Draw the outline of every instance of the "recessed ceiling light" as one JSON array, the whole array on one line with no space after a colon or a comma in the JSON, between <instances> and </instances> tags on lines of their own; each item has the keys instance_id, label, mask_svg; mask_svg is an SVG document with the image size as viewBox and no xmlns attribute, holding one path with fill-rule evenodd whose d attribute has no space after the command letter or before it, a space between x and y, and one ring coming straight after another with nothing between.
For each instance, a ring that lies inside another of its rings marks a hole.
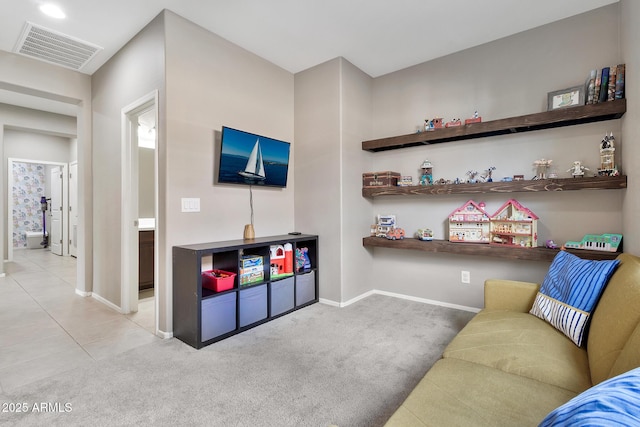
<instances>
[{"instance_id":1,"label":"recessed ceiling light","mask_svg":"<svg viewBox=\"0 0 640 427\"><path fill-rule=\"evenodd\" d=\"M45 14L51 17L58 19L62 19L66 18L66 15L61 8L56 5L49 3L47 3L40 6L40 10Z\"/></svg>"}]
</instances>

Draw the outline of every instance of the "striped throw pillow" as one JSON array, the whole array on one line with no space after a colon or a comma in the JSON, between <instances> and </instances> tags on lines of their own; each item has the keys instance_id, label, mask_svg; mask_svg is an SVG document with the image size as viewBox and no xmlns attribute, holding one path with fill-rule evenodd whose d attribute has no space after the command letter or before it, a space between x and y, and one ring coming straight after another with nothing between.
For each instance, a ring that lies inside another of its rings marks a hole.
<instances>
[{"instance_id":1,"label":"striped throw pillow","mask_svg":"<svg viewBox=\"0 0 640 427\"><path fill-rule=\"evenodd\" d=\"M537 295L530 313L548 322L571 339L578 346L582 345L585 331L592 312L609 279L615 270L619 262L618 260L595 261L582 259L565 251L560 251L554 259Z\"/></svg>"},{"instance_id":2,"label":"striped throw pillow","mask_svg":"<svg viewBox=\"0 0 640 427\"><path fill-rule=\"evenodd\" d=\"M539 426L544 427L587 426L640 426L640 367L632 370L603 382L585 391L548 414Z\"/></svg>"}]
</instances>

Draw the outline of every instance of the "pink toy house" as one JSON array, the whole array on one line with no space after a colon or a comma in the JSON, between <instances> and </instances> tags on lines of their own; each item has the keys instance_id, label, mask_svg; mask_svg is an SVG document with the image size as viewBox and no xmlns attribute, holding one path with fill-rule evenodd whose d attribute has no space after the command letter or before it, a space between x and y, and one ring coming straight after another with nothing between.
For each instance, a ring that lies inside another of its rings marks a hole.
<instances>
[{"instance_id":1,"label":"pink toy house","mask_svg":"<svg viewBox=\"0 0 640 427\"><path fill-rule=\"evenodd\" d=\"M538 217L530 210L526 208L514 199L510 199L501 207L497 211L491 218L490 228L491 244L524 247L537 247L537 223Z\"/></svg>"},{"instance_id":2,"label":"pink toy house","mask_svg":"<svg viewBox=\"0 0 640 427\"><path fill-rule=\"evenodd\" d=\"M490 216L485 212L483 203L478 204L472 200L470 200L449 215L449 242L455 242L478 243L489 243L490 239Z\"/></svg>"}]
</instances>

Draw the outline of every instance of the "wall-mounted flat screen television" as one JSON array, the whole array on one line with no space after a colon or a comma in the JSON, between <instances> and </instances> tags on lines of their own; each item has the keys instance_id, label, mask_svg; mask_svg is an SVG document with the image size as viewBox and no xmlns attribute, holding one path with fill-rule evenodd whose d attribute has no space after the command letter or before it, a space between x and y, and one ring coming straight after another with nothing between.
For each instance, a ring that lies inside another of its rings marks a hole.
<instances>
[{"instance_id":1,"label":"wall-mounted flat screen television","mask_svg":"<svg viewBox=\"0 0 640 427\"><path fill-rule=\"evenodd\" d=\"M224 183L267 186L276 187L286 187L287 181L290 147L290 143L227 127L222 127L221 148L218 169L218 183Z\"/></svg>"}]
</instances>

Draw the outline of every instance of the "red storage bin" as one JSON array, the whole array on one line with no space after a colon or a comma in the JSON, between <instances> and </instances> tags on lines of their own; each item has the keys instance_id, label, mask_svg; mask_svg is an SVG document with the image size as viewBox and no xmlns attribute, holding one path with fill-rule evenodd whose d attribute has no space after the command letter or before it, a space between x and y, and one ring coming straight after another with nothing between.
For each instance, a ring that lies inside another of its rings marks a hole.
<instances>
[{"instance_id":1,"label":"red storage bin","mask_svg":"<svg viewBox=\"0 0 640 427\"><path fill-rule=\"evenodd\" d=\"M235 273L215 269L201 272L202 278L202 285L203 287L214 291L219 292L231 289L234 287Z\"/></svg>"}]
</instances>

